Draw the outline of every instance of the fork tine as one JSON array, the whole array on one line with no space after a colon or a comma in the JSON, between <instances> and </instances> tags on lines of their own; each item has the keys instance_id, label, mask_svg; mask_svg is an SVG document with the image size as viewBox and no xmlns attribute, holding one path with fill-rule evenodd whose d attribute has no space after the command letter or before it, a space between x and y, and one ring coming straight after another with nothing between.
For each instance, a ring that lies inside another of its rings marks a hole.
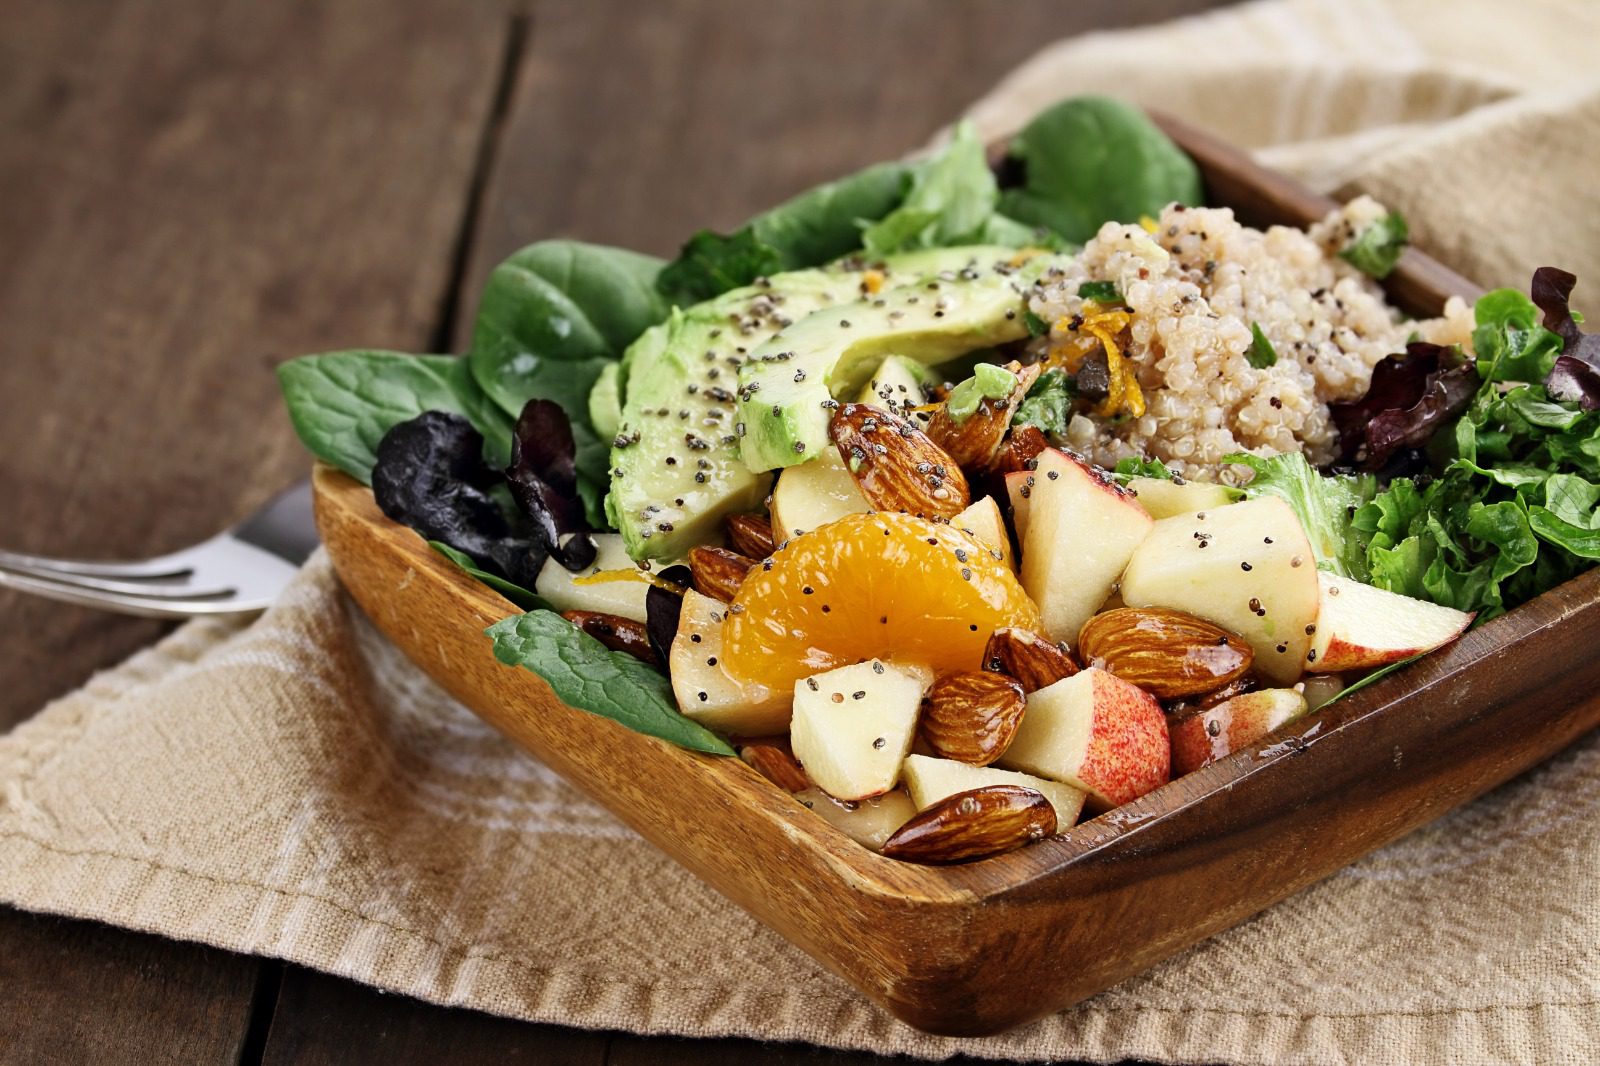
<instances>
[{"instance_id":1,"label":"fork tine","mask_svg":"<svg viewBox=\"0 0 1600 1066\"><path fill-rule=\"evenodd\" d=\"M41 567L0 564L0 570L84 589L159 599L183 600L188 599L209 599L232 594L237 590L225 585L196 587L185 582L171 582L163 580L120 580L93 576Z\"/></svg>"},{"instance_id":2,"label":"fork tine","mask_svg":"<svg viewBox=\"0 0 1600 1066\"><path fill-rule=\"evenodd\" d=\"M190 576L194 571L175 556L166 556L130 563L122 563L54 558L0 550L0 567L37 572L45 571L89 577L147 579L174 579Z\"/></svg>"},{"instance_id":3,"label":"fork tine","mask_svg":"<svg viewBox=\"0 0 1600 1066\"><path fill-rule=\"evenodd\" d=\"M72 604L155 618L177 619L201 615L242 613L264 609L270 602L270 598L247 599L235 596L206 599L163 599L83 588L0 569L0 586Z\"/></svg>"}]
</instances>

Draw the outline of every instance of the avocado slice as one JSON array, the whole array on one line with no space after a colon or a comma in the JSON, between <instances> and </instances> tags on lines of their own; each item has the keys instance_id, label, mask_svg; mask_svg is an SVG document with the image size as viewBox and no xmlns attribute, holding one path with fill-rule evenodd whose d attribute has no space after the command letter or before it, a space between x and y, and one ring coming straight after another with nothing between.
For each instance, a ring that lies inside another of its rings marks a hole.
<instances>
[{"instance_id":1,"label":"avocado slice","mask_svg":"<svg viewBox=\"0 0 1600 1066\"><path fill-rule=\"evenodd\" d=\"M745 427L740 453L751 470L768 470L803 463L830 445L827 433L835 396L854 396L884 357L893 353L932 366L969 352L1028 336L1024 312L1029 291L1042 277L1065 266L1068 257L1035 253L1018 264L1015 250L985 247L941 249L947 265L912 282L854 302L818 309L783 329L753 351L740 369L739 420Z\"/></svg>"},{"instance_id":2,"label":"avocado slice","mask_svg":"<svg viewBox=\"0 0 1600 1066\"><path fill-rule=\"evenodd\" d=\"M937 375L925 364L904 356L890 355L884 359L857 397L857 402L879 406L906 417L911 417L910 410L927 404L927 390L937 384Z\"/></svg>"},{"instance_id":3,"label":"avocado slice","mask_svg":"<svg viewBox=\"0 0 1600 1066\"><path fill-rule=\"evenodd\" d=\"M599 390L619 389L623 401L614 422L610 416L615 401L604 395L591 396L591 409L615 426L606 512L633 559L677 560L692 546L717 539L722 518L729 513L759 510L771 486L771 474L749 467L740 457L738 404L739 372L751 354L781 330L826 307L848 305L873 292L886 292L911 280L949 268L960 269L972 260L972 249L920 251L873 262L857 256L823 268L781 273L684 310L675 309L667 321L650 328L628 348L616 377L602 380ZM992 258L1015 256L1014 250L984 249Z\"/></svg>"}]
</instances>

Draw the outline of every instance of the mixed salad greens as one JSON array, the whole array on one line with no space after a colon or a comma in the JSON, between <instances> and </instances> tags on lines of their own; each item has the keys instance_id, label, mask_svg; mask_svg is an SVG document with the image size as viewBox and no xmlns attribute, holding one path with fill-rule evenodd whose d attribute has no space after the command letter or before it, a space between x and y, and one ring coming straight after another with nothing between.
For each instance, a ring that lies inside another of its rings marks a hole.
<instances>
[{"instance_id":1,"label":"mixed salad greens","mask_svg":"<svg viewBox=\"0 0 1600 1066\"><path fill-rule=\"evenodd\" d=\"M832 301L841 256L854 265L847 284L876 295L882 271L861 264L930 263L944 247L974 251L1003 276L1028 257L1067 253L1108 221L1137 221L1174 203L1203 204L1196 165L1137 109L1114 100L1086 97L1065 101L1037 116L992 163L969 123L940 151L922 160L877 165L803 193L726 234L697 232L673 261L575 241L546 241L521 250L494 270L482 295L468 354L456 357L359 350L307 356L282 365L279 375L295 430L314 455L369 485L386 515L417 530L440 555L526 610L487 630L499 660L538 672L568 704L703 753L734 754L726 739L679 712L666 668L691 575L665 552L635 551L649 584L643 635L626 651L602 620L564 618L534 590L549 560L573 574L611 567L592 534L614 528L619 453L639 439L627 421L630 378L643 365L637 349L693 325L698 304L737 323L755 299L765 317L787 325L783 303L760 295L769 277L800 272ZM1600 559L1600 334L1587 334L1569 304L1574 277L1548 267L1535 274L1530 297L1509 288L1487 293L1476 304L1475 354L1416 342L1378 366L1366 397L1334 408L1344 455L1335 469L1317 471L1300 454L1228 457L1255 475L1242 490L1215 488L1224 498L1280 499L1304 527L1318 566L1330 574L1489 619L1561 583ZM1002 359L982 351L959 372L935 419L995 411L1016 380L1024 382L1000 432L1044 443L1062 436L1083 380L1056 367L1008 369L1002 391L987 391ZM1346 260L1376 278L1391 271L1407 237L1404 219L1392 214L1344 250ZM885 398L895 425L926 426L930 416L887 398L897 389L924 392L916 366L889 373L890 359L866 387ZM1048 325L1009 306L997 336L1006 344L1045 333ZM755 392L746 373L727 387L694 378L686 392L727 392L727 402L748 405ZM1174 480L1159 462L1135 459L1115 471L1122 483ZM697 457L702 484L716 439L687 433L686 464ZM1277 355L1257 329L1249 362L1269 366ZM1110 306L1122 299L1107 281L1081 295ZM742 420L719 440L736 453L746 429ZM626 530L633 551L655 530ZM787 435L765 445L788 450Z\"/></svg>"}]
</instances>

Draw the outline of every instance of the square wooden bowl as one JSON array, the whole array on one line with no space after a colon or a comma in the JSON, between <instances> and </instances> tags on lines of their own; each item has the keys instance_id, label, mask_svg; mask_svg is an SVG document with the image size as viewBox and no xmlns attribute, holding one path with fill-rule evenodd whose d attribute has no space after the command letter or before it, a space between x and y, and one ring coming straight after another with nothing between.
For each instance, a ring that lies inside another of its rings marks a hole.
<instances>
[{"instance_id":1,"label":"square wooden bowl","mask_svg":"<svg viewBox=\"0 0 1600 1066\"><path fill-rule=\"evenodd\" d=\"M517 609L434 554L415 533L384 518L367 488L326 466L315 474L318 526L342 582L379 628L444 688L700 877L902 1020L929 1033L989 1035L1071 1005L1257 912L1532 766L1600 723L1600 658L1585 649L1585 636L1600 625L1600 572L1589 573L1466 635L1461 641L1241 752L1035 846L963 867L923 867L888 860L858 845L738 760L691 753L562 704L539 676L497 663L483 629ZM1163 127L1200 163L1212 204L1232 206L1246 223L1304 226L1334 205L1190 127L1162 118ZM1436 315L1448 295L1476 296L1477 288L1413 249L1385 285L1396 304L1417 315Z\"/></svg>"}]
</instances>

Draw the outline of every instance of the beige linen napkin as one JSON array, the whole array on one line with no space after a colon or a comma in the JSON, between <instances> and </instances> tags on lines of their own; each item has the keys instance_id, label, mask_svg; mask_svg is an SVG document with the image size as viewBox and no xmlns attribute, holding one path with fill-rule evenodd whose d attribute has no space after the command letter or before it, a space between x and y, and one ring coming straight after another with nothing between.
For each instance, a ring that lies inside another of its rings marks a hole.
<instances>
[{"instance_id":1,"label":"beige linen napkin","mask_svg":"<svg viewBox=\"0 0 1600 1066\"><path fill-rule=\"evenodd\" d=\"M537 1020L656 1033L735 1034L937 1056L1256 1062L1596 1062L1600 1049L1600 738L1589 737L1536 771L1222 935L1068 1012L988 1041L929 1038L895 1023L457 706L372 632L316 557L276 607L252 625L198 621L55 703L0 741L0 899L26 908L91 918L286 959L426 999ZM974 109L989 133L1011 128L1058 95L1087 90L1121 92L1260 148L1263 157L1328 189L1373 191L1408 214L1421 243L1479 282L1525 284L1533 265L1554 261L1579 273L1581 303L1600 315L1600 243L1591 185L1600 174L1599 4L1301 2L1257 4L1147 30L1085 37L1045 50Z\"/></svg>"}]
</instances>

